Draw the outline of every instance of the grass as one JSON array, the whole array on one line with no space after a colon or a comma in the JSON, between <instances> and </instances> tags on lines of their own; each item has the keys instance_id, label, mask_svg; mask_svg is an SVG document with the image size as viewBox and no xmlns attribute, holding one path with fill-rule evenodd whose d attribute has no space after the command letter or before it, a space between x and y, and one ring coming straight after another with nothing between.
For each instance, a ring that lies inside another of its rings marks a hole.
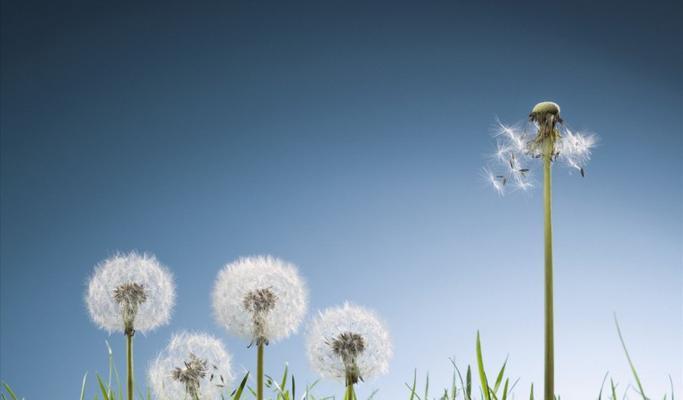
<instances>
[{"instance_id":1,"label":"grass","mask_svg":"<svg viewBox=\"0 0 683 400\"><path fill-rule=\"evenodd\" d=\"M472 367L468 365L463 375L461 370L451 358L453 372L451 382L444 389L431 396L430 391L430 382L428 374L424 383L418 386L417 372L415 370L411 384L406 383L407 393L405 397L409 400L512 400L519 380L506 376L507 358L494 375L488 375L479 332L477 332L475 347L476 351L476 368L480 382L477 387L473 384ZM282 374L278 379L266 374L264 385L270 400L358 400L355 394L350 399L348 395L337 397L333 395L320 397L313 394L318 381L303 387L297 393L297 385L295 377L286 364ZM123 400L125 396L110 346L106 342L108 353L108 370L106 382L99 374L95 374L95 382L85 373L81 382L80 400ZM604 375L601 386L597 392L596 400L617 400L628 399L632 393L640 400L655 400L647 395L634 363L629 353L617 319L615 314L614 321L618 336L635 382L635 386L627 385L622 390L608 373ZM249 385L250 374L247 372L236 387L228 391L222 396L223 400L236 400L253 399L257 397L257 391ZM7 383L2 382L0 400L22 400ZM148 388L145 392L138 390L136 400L154 400ZM673 381L669 375L670 392L663 395L662 400L675 400ZM533 383L527 393L520 394L521 398L535 399ZM378 395L378 391L374 391L366 400L374 400ZM94 393L87 397L86 394L94 383ZM562 400L559 395L556 400Z\"/></svg>"}]
</instances>

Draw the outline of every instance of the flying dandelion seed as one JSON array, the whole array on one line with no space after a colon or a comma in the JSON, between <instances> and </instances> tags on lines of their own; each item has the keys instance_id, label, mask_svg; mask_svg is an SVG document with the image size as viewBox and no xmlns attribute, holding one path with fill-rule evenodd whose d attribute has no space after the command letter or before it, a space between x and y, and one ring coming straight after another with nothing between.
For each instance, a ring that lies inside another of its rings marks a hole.
<instances>
[{"instance_id":1,"label":"flying dandelion seed","mask_svg":"<svg viewBox=\"0 0 683 400\"><path fill-rule=\"evenodd\" d=\"M118 254L100 263L96 268L89 282L85 299L91 318L96 325L110 333L116 331L132 333L136 330L146 332L168 323L175 301L175 287L171 273L151 255L132 252L127 254Z\"/></svg>"},{"instance_id":2,"label":"flying dandelion seed","mask_svg":"<svg viewBox=\"0 0 683 400\"><path fill-rule=\"evenodd\" d=\"M207 334L182 332L173 336L168 345L151 364L148 373L149 382L155 396L158 400L221 400L221 395L229 392L229 386L233 379L231 368L231 357L219 339Z\"/></svg>"},{"instance_id":3,"label":"flying dandelion seed","mask_svg":"<svg viewBox=\"0 0 683 400\"><path fill-rule=\"evenodd\" d=\"M309 362L312 366L321 376L341 381L350 386L361 380L387 373L392 353L392 346L388 331L384 325L373 312L361 307L346 303L342 307L331 308L322 312L313 320L308 328L307 337L307 349Z\"/></svg>"}]
</instances>

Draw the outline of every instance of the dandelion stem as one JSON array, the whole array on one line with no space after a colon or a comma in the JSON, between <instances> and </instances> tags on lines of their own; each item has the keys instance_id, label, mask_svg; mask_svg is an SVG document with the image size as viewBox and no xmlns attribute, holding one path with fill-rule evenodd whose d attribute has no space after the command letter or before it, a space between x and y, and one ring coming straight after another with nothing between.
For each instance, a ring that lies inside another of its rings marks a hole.
<instances>
[{"instance_id":1,"label":"dandelion stem","mask_svg":"<svg viewBox=\"0 0 683 400\"><path fill-rule=\"evenodd\" d=\"M346 386L346 392L344 398L344 400L354 400L355 394L354 396L353 384L351 383Z\"/></svg>"},{"instance_id":2,"label":"dandelion stem","mask_svg":"<svg viewBox=\"0 0 683 400\"><path fill-rule=\"evenodd\" d=\"M127 344L127 396L128 400L134 400L133 365L133 332L126 332Z\"/></svg>"},{"instance_id":3,"label":"dandelion stem","mask_svg":"<svg viewBox=\"0 0 683 400\"><path fill-rule=\"evenodd\" d=\"M257 347L257 400L263 400L264 393L263 387L264 365L264 347L265 345L263 340L259 340Z\"/></svg>"},{"instance_id":4,"label":"dandelion stem","mask_svg":"<svg viewBox=\"0 0 683 400\"><path fill-rule=\"evenodd\" d=\"M554 400L554 338L553 293L553 268L552 245L551 199L552 195L551 191L551 164L554 151L554 140L546 137L544 145L544 240L545 253L544 255L545 261L545 349L544 400Z\"/></svg>"}]
</instances>

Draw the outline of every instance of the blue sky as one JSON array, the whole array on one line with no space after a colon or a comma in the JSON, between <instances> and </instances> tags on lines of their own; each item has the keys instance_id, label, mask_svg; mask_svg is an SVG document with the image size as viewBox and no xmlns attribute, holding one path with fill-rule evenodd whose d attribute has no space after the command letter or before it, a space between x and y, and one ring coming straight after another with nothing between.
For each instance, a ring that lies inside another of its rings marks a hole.
<instances>
[{"instance_id":1,"label":"blue sky","mask_svg":"<svg viewBox=\"0 0 683 400\"><path fill-rule=\"evenodd\" d=\"M235 357L236 369L253 367L255 356L245 343L227 335L210 318L210 291L219 268L240 256L269 253L298 264L311 289L311 312L349 300L376 310L388 322L396 349L390 374L362 385L361 394L379 387L378 399L401 399L415 368L437 387L449 384L451 356L462 365L473 362L476 331L481 332L486 360L494 370L509 355L509 374L520 379L518 393L523 399L531 382L542 386L542 216L540 191L499 197L482 181L480 170L495 145L490 132L497 118L510 123L524 120L534 103L551 98L560 104L570 126L595 132L601 137L585 179L557 167L554 188L557 391L566 399L595 397L606 370L624 387L632 380L611 319L615 311L647 391L656 398L665 393L670 373L679 394L683 389L683 262L682 99L681 6L672 2L531 4L431 2L424 4L326 2L290 4L208 2L192 5L2 2L0 269L0 377L29 399L39 399L47 389L57 399L77 396L83 372L106 371L105 338L111 342L121 370L124 337L99 331L89 320L83 302L85 284L94 264L118 251L151 251L175 273L179 300L170 326L137 338L137 371L141 380L147 363L177 330L205 330L222 338ZM268 369L274 372L288 361L301 382L316 379L305 360L302 334L267 349ZM326 394L339 387L326 381L321 388Z\"/></svg>"}]
</instances>

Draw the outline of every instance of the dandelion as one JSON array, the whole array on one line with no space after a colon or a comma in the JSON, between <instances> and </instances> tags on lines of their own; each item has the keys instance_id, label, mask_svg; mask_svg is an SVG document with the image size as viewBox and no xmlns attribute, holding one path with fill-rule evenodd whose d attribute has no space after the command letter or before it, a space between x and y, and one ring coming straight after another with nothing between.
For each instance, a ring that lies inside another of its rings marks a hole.
<instances>
[{"instance_id":1,"label":"dandelion","mask_svg":"<svg viewBox=\"0 0 683 400\"><path fill-rule=\"evenodd\" d=\"M150 385L157 399L162 400L219 400L231 383L233 378L231 367L231 359L220 340L208 334L183 332L173 336L167 347L163 350L151 364L148 375Z\"/></svg>"},{"instance_id":2,"label":"dandelion","mask_svg":"<svg viewBox=\"0 0 683 400\"><path fill-rule=\"evenodd\" d=\"M305 314L307 306L307 288L294 265L270 256L257 256L239 259L227 265L219 272L213 292L213 306L215 317L218 323L231 333L250 341L250 346L255 344L257 348L257 398L261 400L263 396L263 358L265 345L286 338L296 331Z\"/></svg>"},{"instance_id":3,"label":"dandelion","mask_svg":"<svg viewBox=\"0 0 683 400\"><path fill-rule=\"evenodd\" d=\"M125 334L127 341L127 372L128 399L133 400L133 368L132 339L136 331L146 332L168 323L175 300L175 289L172 276L168 270L158 262L154 256L132 252L128 254L118 254L102 262L97 266L89 282L85 300L91 318L96 325L109 332L119 331Z\"/></svg>"},{"instance_id":4,"label":"dandelion","mask_svg":"<svg viewBox=\"0 0 683 400\"><path fill-rule=\"evenodd\" d=\"M328 309L320 313L310 324L307 335L307 348L309 361L313 368L324 377L342 381L346 386L345 400L355 398L353 386L359 381L386 373L392 353L391 341L387 329L374 313L364 308L346 303L342 306Z\"/></svg>"},{"instance_id":5,"label":"dandelion","mask_svg":"<svg viewBox=\"0 0 683 400\"><path fill-rule=\"evenodd\" d=\"M560 107L556 103L546 101L538 104L533 108L529 116L530 127L537 132L533 135L528 135L525 129L503 125L499 121L496 136L498 142L493 159L501 165L503 172L496 174L489 169L485 169L485 177L499 194L504 194L506 188L511 186L516 189L525 191L534 187L532 179L532 161L543 158L544 215L545 277L545 379L544 396L545 400L554 400L554 340L552 238L551 207L551 164L558 159L585 177L585 166L590 159L591 151L597 140L595 136L571 131L565 124L560 115Z\"/></svg>"}]
</instances>

